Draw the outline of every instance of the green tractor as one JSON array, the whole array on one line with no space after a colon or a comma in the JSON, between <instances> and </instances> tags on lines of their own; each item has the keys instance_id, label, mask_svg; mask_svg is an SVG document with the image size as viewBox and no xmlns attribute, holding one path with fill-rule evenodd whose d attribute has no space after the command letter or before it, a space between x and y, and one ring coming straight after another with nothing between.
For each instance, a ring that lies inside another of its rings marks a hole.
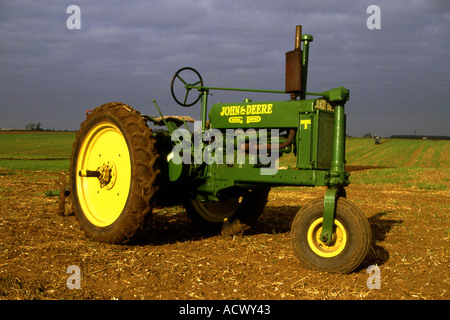
<instances>
[{"instance_id":1,"label":"green tractor","mask_svg":"<svg viewBox=\"0 0 450 320\"><path fill-rule=\"evenodd\" d=\"M72 197L73 209L82 228L89 238L108 243L125 243L143 229L155 206L183 205L192 222L208 230L215 230L225 235L240 233L255 224L264 210L271 186L326 186L325 196L302 206L293 220L291 234L293 249L300 262L307 268L324 271L347 273L358 267L367 255L371 242L370 226L365 215L346 198L345 188L349 183L349 175L345 170L345 121L344 106L349 97L349 90L340 87L319 93L306 92L309 46L313 39L312 35L301 35L301 26L296 26L295 49L286 53L286 82L284 91L207 87L199 73L194 68L182 68L173 75L171 90L174 100L183 107L190 107L201 101L201 122L186 116L164 116L155 101L157 116L144 115L124 103L107 103L91 111L83 122L74 142L70 171L70 193ZM208 95L214 90L279 93L289 95L287 100L254 102L250 100L232 103L215 103L208 109ZM287 153L295 153L296 168L279 168L279 158ZM147 124L166 127L154 132ZM310 94L316 98L306 99Z\"/></svg>"}]
</instances>

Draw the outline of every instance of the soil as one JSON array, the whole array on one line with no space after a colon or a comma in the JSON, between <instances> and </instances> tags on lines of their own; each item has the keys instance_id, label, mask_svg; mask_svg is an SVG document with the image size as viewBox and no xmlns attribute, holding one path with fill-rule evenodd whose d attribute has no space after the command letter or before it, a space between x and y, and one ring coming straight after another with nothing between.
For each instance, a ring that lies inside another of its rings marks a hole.
<instances>
[{"instance_id":1,"label":"soil","mask_svg":"<svg viewBox=\"0 0 450 320\"><path fill-rule=\"evenodd\" d=\"M194 228L182 207L161 208L154 211L153 224L142 237L125 245L112 245L92 241L82 232L74 215L57 213L58 197L45 196L44 191L56 189L57 173L0 170L0 299L177 299L224 299L281 300L314 299L413 299L446 300L450 299L449 270L449 235L448 210L450 203L450 191L446 190L423 190L415 188L402 188L395 185L349 185L346 196L365 212L371 225L373 240L369 255L357 270L349 274L332 274L303 269L294 256L291 246L290 225L298 209L308 201L324 195L324 188L273 188L269 195L269 201L257 225L240 236L224 236L202 233ZM72 274L66 272L71 265L78 266L81 272L80 289L69 289L66 282ZM373 280L370 265L378 265L380 273L380 287Z\"/></svg>"}]
</instances>

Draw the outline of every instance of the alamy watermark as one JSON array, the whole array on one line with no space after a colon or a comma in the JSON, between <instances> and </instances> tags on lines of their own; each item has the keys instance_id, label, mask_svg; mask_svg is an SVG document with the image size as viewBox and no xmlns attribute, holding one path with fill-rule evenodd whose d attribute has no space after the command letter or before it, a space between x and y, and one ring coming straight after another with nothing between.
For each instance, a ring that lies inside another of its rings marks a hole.
<instances>
[{"instance_id":1,"label":"alamy watermark","mask_svg":"<svg viewBox=\"0 0 450 320\"><path fill-rule=\"evenodd\" d=\"M366 8L366 13L371 15L366 19L366 25L369 30L381 29L381 8L377 5L371 5ZM81 29L81 10L79 6L75 5L71 5L66 8L66 13L71 15L66 19L66 25L69 30Z\"/></svg>"},{"instance_id":2,"label":"alamy watermark","mask_svg":"<svg viewBox=\"0 0 450 320\"><path fill-rule=\"evenodd\" d=\"M81 271L79 266L75 265L71 265L67 268L66 273L72 274L68 278L66 282L67 288L72 290L73 289L81 289Z\"/></svg>"},{"instance_id":3,"label":"alamy watermark","mask_svg":"<svg viewBox=\"0 0 450 320\"><path fill-rule=\"evenodd\" d=\"M381 10L379 6L377 5L370 5L369 7L368 5L366 12L368 14L372 14L367 18L366 22L366 25L369 30L377 29L381 29Z\"/></svg>"},{"instance_id":4,"label":"alamy watermark","mask_svg":"<svg viewBox=\"0 0 450 320\"><path fill-rule=\"evenodd\" d=\"M66 12L66 13L71 15L66 19L66 25L69 30L80 29L81 29L81 10L79 6L75 5L71 5L67 7Z\"/></svg>"},{"instance_id":5,"label":"alamy watermark","mask_svg":"<svg viewBox=\"0 0 450 320\"><path fill-rule=\"evenodd\" d=\"M367 268L366 273L370 274L370 275L367 280L366 283L368 289L381 289L381 274L380 267L376 265L371 265Z\"/></svg>"},{"instance_id":6,"label":"alamy watermark","mask_svg":"<svg viewBox=\"0 0 450 320\"><path fill-rule=\"evenodd\" d=\"M202 135L201 125L202 121L194 121L194 134L192 134L187 129L181 128L175 129L171 136L171 140L178 143L175 145L167 160L171 160L174 164L200 164L204 163L209 164L235 164L239 165L248 164L254 165L261 164L260 171L261 175L272 175L278 173L279 163L279 137L280 131L277 129L260 129L257 131L254 129L226 129L224 137L223 132L217 129L206 129Z\"/></svg>"}]
</instances>

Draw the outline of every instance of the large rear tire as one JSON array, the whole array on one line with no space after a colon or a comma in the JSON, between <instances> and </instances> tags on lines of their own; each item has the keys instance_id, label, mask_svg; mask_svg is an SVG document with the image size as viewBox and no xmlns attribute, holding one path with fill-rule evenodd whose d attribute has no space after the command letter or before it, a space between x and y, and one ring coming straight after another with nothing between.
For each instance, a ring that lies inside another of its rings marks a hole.
<instances>
[{"instance_id":1,"label":"large rear tire","mask_svg":"<svg viewBox=\"0 0 450 320\"><path fill-rule=\"evenodd\" d=\"M112 243L124 243L137 234L143 227L152 210L152 198L157 189L157 156L152 136L152 132L138 111L123 103L107 103L93 110L82 124L73 146L70 174L71 182L71 192L73 199L73 209L82 228L89 237L101 242Z\"/></svg>"}]
</instances>

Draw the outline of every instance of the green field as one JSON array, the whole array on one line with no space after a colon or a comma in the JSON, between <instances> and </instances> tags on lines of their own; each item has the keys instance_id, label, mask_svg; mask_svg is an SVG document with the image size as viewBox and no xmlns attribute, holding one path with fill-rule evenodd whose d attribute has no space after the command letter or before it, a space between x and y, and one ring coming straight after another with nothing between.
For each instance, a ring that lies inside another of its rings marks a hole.
<instances>
[{"instance_id":1,"label":"green field","mask_svg":"<svg viewBox=\"0 0 450 320\"><path fill-rule=\"evenodd\" d=\"M375 145L371 139L353 138L348 138L346 148L346 157L349 166L378 167L384 168L375 170L365 170L352 173L350 178L351 184L390 184L404 188L412 189L431 190L448 190L450 187L450 141L442 140L422 140L400 139L384 139L381 144Z\"/></svg>"},{"instance_id":2,"label":"green field","mask_svg":"<svg viewBox=\"0 0 450 320\"><path fill-rule=\"evenodd\" d=\"M348 166L362 166L375 167L398 168L450 168L450 141L446 140L423 140L401 139L383 139L379 145L375 145L373 139L359 138L348 138L346 141L346 160ZM280 166L295 166L295 156L291 153L280 158Z\"/></svg>"},{"instance_id":3,"label":"green field","mask_svg":"<svg viewBox=\"0 0 450 320\"><path fill-rule=\"evenodd\" d=\"M349 165L372 166L397 167L443 168L450 168L450 141L444 140L423 140L401 139L383 139L379 145L375 145L372 139L354 138L348 138L346 146L346 157Z\"/></svg>"},{"instance_id":4,"label":"green field","mask_svg":"<svg viewBox=\"0 0 450 320\"><path fill-rule=\"evenodd\" d=\"M363 167L367 170L358 171L351 172L350 180L351 184L395 184L402 187L409 188L416 188L426 190L448 190L450 187L450 141L444 140L383 139L379 145L375 145L373 139L359 138L348 138L346 142L346 157L347 165L354 167ZM280 159L280 166L295 166L295 158L292 153L284 156ZM378 169L376 170L368 170L366 169Z\"/></svg>"},{"instance_id":5,"label":"green field","mask_svg":"<svg viewBox=\"0 0 450 320\"><path fill-rule=\"evenodd\" d=\"M71 150L75 137L75 133L71 132L57 132L27 133L19 132L21 133L4 133L0 134L0 168L14 170L51 171L68 170L70 163Z\"/></svg>"},{"instance_id":6,"label":"green field","mask_svg":"<svg viewBox=\"0 0 450 320\"><path fill-rule=\"evenodd\" d=\"M347 165L351 166L378 167L378 170L367 170L352 172L351 183L365 184L376 183L401 183L406 187L415 187L432 190L445 190L449 187L450 163L450 141L445 141L397 139L384 139L381 144L375 145L372 139L356 138L347 138L346 153ZM52 171L69 170L72 145L75 138L75 133L58 132L44 133L6 133L0 134L0 168L10 170ZM295 159L292 153L281 157L280 166L295 165Z\"/></svg>"}]
</instances>

